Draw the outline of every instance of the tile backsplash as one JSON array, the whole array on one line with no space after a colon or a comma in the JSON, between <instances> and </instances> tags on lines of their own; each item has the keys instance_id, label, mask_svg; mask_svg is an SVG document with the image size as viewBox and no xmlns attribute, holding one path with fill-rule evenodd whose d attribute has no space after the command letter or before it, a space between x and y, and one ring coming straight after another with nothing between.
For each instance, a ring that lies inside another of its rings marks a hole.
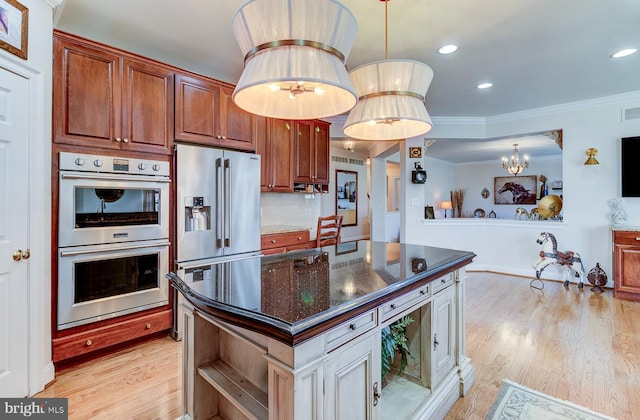
<instances>
[{"instance_id":1,"label":"tile backsplash","mask_svg":"<svg viewBox=\"0 0 640 420\"><path fill-rule=\"evenodd\" d=\"M311 229L311 238L315 238L315 233L317 224L317 220L321 213L321 198L319 194L281 193L261 193L261 226L278 225L282 225L297 226Z\"/></svg>"}]
</instances>

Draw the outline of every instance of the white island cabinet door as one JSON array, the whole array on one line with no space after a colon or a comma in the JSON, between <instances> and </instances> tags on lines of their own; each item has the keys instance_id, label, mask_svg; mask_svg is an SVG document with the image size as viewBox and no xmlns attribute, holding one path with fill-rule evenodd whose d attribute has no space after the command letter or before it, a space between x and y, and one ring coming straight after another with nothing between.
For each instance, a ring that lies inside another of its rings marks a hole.
<instances>
[{"instance_id":1,"label":"white island cabinet door","mask_svg":"<svg viewBox=\"0 0 640 420\"><path fill-rule=\"evenodd\" d=\"M379 413L378 394L381 388L380 375L381 361L380 363L381 341L380 335L377 331L362 338L357 339L334 351L333 355L324 364L324 420L379 419Z\"/></svg>"},{"instance_id":2,"label":"white island cabinet door","mask_svg":"<svg viewBox=\"0 0 640 420\"><path fill-rule=\"evenodd\" d=\"M432 340L432 347L433 353L432 357L433 363L432 367L434 388L438 386L444 377L454 369L456 362L455 354L456 350L455 332L456 324L455 299L455 291L453 286L450 286L436 294L433 301Z\"/></svg>"}]
</instances>

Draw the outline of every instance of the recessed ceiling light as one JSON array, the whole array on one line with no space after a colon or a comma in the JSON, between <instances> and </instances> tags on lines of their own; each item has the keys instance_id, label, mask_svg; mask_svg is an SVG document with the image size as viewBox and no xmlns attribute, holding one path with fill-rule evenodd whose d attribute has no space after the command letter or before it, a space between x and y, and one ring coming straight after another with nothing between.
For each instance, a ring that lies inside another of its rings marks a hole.
<instances>
[{"instance_id":1,"label":"recessed ceiling light","mask_svg":"<svg viewBox=\"0 0 640 420\"><path fill-rule=\"evenodd\" d=\"M619 58L628 56L637 52L637 49L635 48L627 48L629 49L624 49L616 52L611 55L612 58Z\"/></svg>"},{"instance_id":2,"label":"recessed ceiling light","mask_svg":"<svg viewBox=\"0 0 640 420\"><path fill-rule=\"evenodd\" d=\"M450 54L454 52L459 48L455 45L449 44L451 45L446 45L438 49L438 52L441 54Z\"/></svg>"},{"instance_id":3,"label":"recessed ceiling light","mask_svg":"<svg viewBox=\"0 0 640 420\"><path fill-rule=\"evenodd\" d=\"M492 83L486 82L487 83L482 83L478 85L477 86L478 89L486 89L492 87L493 85Z\"/></svg>"}]
</instances>

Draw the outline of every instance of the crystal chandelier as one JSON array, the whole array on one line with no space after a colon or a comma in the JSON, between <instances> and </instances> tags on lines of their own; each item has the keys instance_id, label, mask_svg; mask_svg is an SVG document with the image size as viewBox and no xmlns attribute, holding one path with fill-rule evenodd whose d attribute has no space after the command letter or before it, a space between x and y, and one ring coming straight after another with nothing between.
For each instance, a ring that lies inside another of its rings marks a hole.
<instances>
[{"instance_id":1,"label":"crystal chandelier","mask_svg":"<svg viewBox=\"0 0 640 420\"><path fill-rule=\"evenodd\" d=\"M353 152L355 148L355 142L351 140L347 140L343 141L343 147L348 151Z\"/></svg>"},{"instance_id":2,"label":"crystal chandelier","mask_svg":"<svg viewBox=\"0 0 640 420\"><path fill-rule=\"evenodd\" d=\"M521 173L524 169L528 168L529 164L528 158L525 154L523 163L521 162L518 149L518 144L514 144L514 150L510 160L505 157L502 158L502 165L504 169L505 169L513 175L516 176Z\"/></svg>"}]
</instances>

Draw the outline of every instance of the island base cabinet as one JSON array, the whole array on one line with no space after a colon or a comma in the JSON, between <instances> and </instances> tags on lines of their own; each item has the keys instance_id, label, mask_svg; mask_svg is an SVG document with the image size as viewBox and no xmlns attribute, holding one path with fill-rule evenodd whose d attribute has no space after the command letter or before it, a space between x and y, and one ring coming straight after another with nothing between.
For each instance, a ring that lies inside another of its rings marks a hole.
<instances>
[{"instance_id":1,"label":"island base cabinet","mask_svg":"<svg viewBox=\"0 0 640 420\"><path fill-rule=\"evenodd\" d=\"M195 307L186 298L181 305L184 327L183 341L184 419L268 419L272 420L341 419L442 419L459 398L467 393L475 378L474 368L465 354L464 335L464 271L460 269L430 282L425 283L344 321L304 341L290 345L262 333L233 325ZM381 375L382 329L405 316L410 316L414 320L405 331L412 356L405 371L398 374L398 367L401 357L397 353L391 372L383 379Z\"/></svg>"}]
</instances>

